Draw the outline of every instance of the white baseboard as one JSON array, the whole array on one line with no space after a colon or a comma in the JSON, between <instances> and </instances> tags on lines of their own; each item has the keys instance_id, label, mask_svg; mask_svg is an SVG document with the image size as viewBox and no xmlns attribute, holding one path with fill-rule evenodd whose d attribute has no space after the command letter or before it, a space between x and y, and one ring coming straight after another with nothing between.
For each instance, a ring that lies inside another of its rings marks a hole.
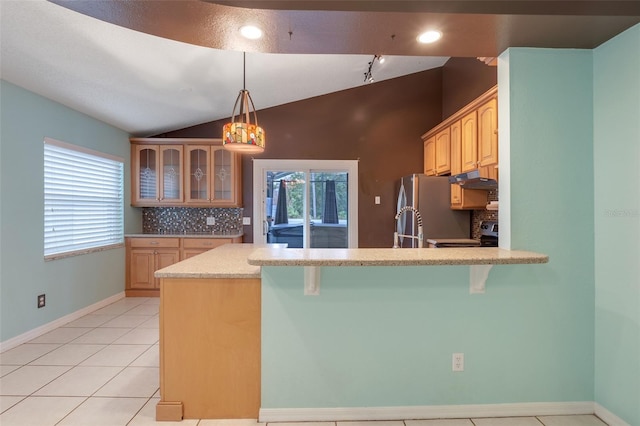
<instances>
[{"instance_id":1,"label":"white baseboard","mask_svg":"<svg viewBox=\"0 0 640 426\"><path fill-rule=\"evenodd\" d=\"M81 317L104 307L125 297L125 292L121 292L67 315L7 340L0 343L0 353L1 353L18 346L44 334Z\"/></svg>"},{"instance_id":2,"label":"white baseboard","mask_svg":"<svg viewBox=\"0 0 640 426\"><path fill-rule=\"evenodd\" d=\"M596 416L597 416L605 422L610 426L632 426L623 420L614 414L598 403L594 403L595 411Z\"/></svg>"},{"instance_id":3,"label":"white baseboard","mask_svg":"<svg viewBox=\"0 0 640 426\"><path fill-rule=\"evenodd\" d=\"M320 421L400 420L409 419L470 418L551 415L594 414L594 402L587 401L585 402L514 403L504 404L452 405L423 406L383 407L326 408L261 408L259 412L259 422L287 422Z\"/></svg>"}]
</instances>

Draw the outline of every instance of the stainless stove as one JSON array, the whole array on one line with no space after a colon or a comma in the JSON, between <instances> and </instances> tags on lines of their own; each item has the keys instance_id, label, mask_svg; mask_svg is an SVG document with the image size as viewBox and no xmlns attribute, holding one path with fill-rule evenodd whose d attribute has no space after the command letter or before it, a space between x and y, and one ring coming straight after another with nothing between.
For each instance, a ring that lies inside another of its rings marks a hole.
<instances>
[{"instance_id":1,"label":"stainless stove","mask_svg":"<svg viewBox=\"0 0 640 426\"><path fill-rule=\"evenodd\" d=\"M480 247L498 247L498 221L482 221L480 227L481 234L480 241Z\"/></svg>"}]
</instances>

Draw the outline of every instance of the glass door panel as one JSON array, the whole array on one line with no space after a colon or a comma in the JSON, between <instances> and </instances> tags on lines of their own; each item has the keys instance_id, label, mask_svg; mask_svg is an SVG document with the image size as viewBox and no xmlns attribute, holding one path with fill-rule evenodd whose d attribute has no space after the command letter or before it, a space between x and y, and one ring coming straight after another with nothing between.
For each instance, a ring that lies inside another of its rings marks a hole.
<instances>
[{"instance_id":1,"label":"glass door panel","mask_svg":"<svg viewBox=\"0 0 640 426\"><path fill-rule=\"evenodd\" d=\"M165 147L161 146L162 170L161 190L162 194L161 200L166 201L182 201L182 147Z\"/></svg>"},{"instance_id":2,"label":"glass door panel","mask_svg":"<svg viewBox=\"0 0 640 426\"><path fill-rule=\"evenodd\" d=\"M309 203L310 229L310 248L348 248L348 174L344 172L319 172L311 171L309 188L310 192Z\"/></svg>"},{"instance_id":3,"label":"glass door panel","mask_svg":"<svg viewBox=\"0 0 640 426\"><path fill-rule=\"evenodd\" d=\"M275 159L253 159L253 187L254 215L253 238L254 243L286 243L291 248L358 248L358 192L358 160L297 160Z\"/></svg>"},{"instance_id":4,"label":"glass door panel","mask_svg":"<svg viewBox=\"0 0 640 426\"><path fill-rule=\"evenodd\" d=\"M212 154L213 172L213 186L214 190L213 199L219 201L223 200L228 201L233 201L233 191L234 191L232 178L233 174L233 154L223 148L212 148L213 150Z\"/></svg>"},{"instance_id":5,"label":"glass door panel","mask_svg":"<svg viewBox=\"0 0 640 426\"><path fill-rule=\"evenodd\" d=\"M157 159L158 149L155 147L140 147L138 152L139 170L139 191L138 198L141 200L152 200L156 201L158 197L157 188L158 190L157 169Z\"/></svg>"},{"instance_id":6,"label":"glass door panel","mask_svg":"<svg viewBox=\"0 0 640 426\"><path fill-rule=\"evenodd\" d=\"M266 214L268 226L267 243L287 243L289 248L301 248L305 246L304 200L306 191L305 173L301 171L268 171L266 181L267 185L266 192Z\"/></svg>"},{"instance_id":7,"label":"glass door panel","mask_svg":"<svg viewBox=\"0 0 640 426\"><path fill-rule=\"evenodd\" d=\"M199 201L209 201L209 167L208 163L209 159L209 147L190 147L188 154L188 171L189 175L188 180L188 192L187 194L188 200Z\"/></svg>"}]
</instances>

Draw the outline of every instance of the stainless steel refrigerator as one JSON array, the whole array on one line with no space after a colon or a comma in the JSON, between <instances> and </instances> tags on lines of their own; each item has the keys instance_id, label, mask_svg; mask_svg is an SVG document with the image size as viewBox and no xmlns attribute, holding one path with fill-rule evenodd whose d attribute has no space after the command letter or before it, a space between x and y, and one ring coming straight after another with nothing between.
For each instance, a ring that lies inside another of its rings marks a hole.
<instances>
[{"instance_id":1,"label":"stainless steel refrigerator","mask_svg":"<svg viewBox=\"0 0 640 426\"><path fill-rule=\"evenodd\" d=\"M411 206L418 210L422 218L425 247L428 239L469 239L471 234L471 212L463 210L452 210L450 206L450 197L451 185L447 177L438 177L421 174L414 174L401 178L399 184L397 210L405 206ZM400 219L396 221L398 233L417 236L418 232L416 219L410 210L401 215ZM418 239L400 238L400 247L418 247Z\"/></svg>"}]
</instances>

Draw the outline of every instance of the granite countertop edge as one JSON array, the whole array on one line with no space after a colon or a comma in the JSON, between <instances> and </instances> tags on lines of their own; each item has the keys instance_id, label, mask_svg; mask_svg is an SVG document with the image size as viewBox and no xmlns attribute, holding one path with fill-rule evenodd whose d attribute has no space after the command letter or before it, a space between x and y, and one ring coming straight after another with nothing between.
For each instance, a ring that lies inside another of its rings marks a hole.
<instances>
[{"instance_id":1,"label":"granite countertop edge","mask_svg":"<svg viewBox=\"0 0 640 426\"><path fill-rule=\"evenodd\" d=\"M412 249L301 249L275 248L257 244L246 243L242 244L226 244L154 272L157 278L214 279L244 279L261 278L261 266L343 266L428 266L473 265L540 264L547 263L549 259L548 255L528 251L510 250L495 248L434 248Z\"/></svg>"},{"instance_id":2,"label":"granite countertop edge","mask_svg":"<svg viewBox=\"0 0 640 426\"><path fill-rule=\"evenodd\" d=\"M328 249L286 249L286 253L279 249L260 248L251 253L247 260L249 264L257 266L435 266L458 265L494 265L517 264L539 264L548 263L549 259L548 255L527 251L492 248L434 248L412 249L335 249L327 251L322 251Z\"/></svg>"}]
</instances>

